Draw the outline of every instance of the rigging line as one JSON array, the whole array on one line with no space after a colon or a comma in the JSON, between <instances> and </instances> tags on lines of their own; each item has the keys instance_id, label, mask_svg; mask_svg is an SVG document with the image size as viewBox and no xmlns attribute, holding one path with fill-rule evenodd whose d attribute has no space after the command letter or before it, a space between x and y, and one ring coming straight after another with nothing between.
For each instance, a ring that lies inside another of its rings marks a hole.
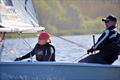
<instances>
[{"instance_id":1,"label":"rigging line","mask_svg":"<svg viewBox=\"0 0 120 80\"><path fill-rule=\"evenodd\" d=\"M25 7L20 1L20 0L18 1L22 4L23 8L26 12L26 14L27 12L29 16L34 20L29 12L27 11L26 4L27 3L26 0L25 1ZM35 26L31 19L30 18L28 19L33 26L34 28ZM24 12L23 9L22 11Z\"/></svg>"},{"instance_id":2,"label":"rigging line","mask_svg":"<svg viewBox=\"0 0 120 80\"><path fill-rule=\"evenodd\" d=\"M33 24L32 20L29 19L29 20L33 26L34 27L35 27L34 22ZM29 11L28 13L27 9L24 10L29 14Z\"/></svg>"},{"instance_id":3,"label":"rigging line","mask_svg":"<svg viewBox=\"0 0 120 80\"><path fill-rule=\"evenodd\" d=\"M27 47L28 45L30 49L32 49L31 45L22 37L20 33L18 33L19 37L23 40L26 45L27 43Z\"/></svg>"},{"instance_id":4,"label":"rigging line","mask_svg":"<svg viewBox=\"0 0 120 80\"><path fill-rule=\"evenodd\" d=\"M86 50L89 49L84 46L70 40L64 38L60 36L52 35L66 41L75 45L76 45L84 50ZM83 55L79 57L72 61L73 62L75 62L82 59L82 58L90 55L86 54L83 54Z\"/></svg>"},{"instance_id":5,"label":"rigging line","mask_svg":"<svg viewBox=\"0 0 120 80\"><path fill-rule=\"evenodd\" d=\"M60 36L52 35L66 41L75 45L76 45L81 48L85 50L89 49L88 48L75 42L64 38Z\"/></svg>"},{"instance_id":6,"label":"rigging line","mask_svg":"<svg viewBox=\"0 0 120 80\"><path fill-rule=\"evenodd\" d=\"M25 0L25 11L26 9L32 19L34 20L35 19L32 14L30 14L29 10L28 12L29 7L28 6L28 10L26 6L28 1L29 0ZM32 4L33 6L33 8L36 15L36 11L33 4ZM37 15L34 16L37 18ZM33 1L31 0L32 2L33 3Z\"/></svg>"},{"instance_id":7,"label":"rigging line","mask_svg":"<svg viewBox=\"0 0 120 80\"><path fill-rule=\"evenodd\" d=\"M19 35L21 39L23 39L24 42L28 45L30 49L32 49L31 45L23 38L22 38L20 33L17 34ZM31 61L30 59L31 63L33 60L31 52L30 55L30 57Z\"/></svg>"},{"instance_id":8,"label":"rigging line","mask_svg":"<svg viewBox=\"0 0 120 80\"><path fill-rule=\"evenodd\" d=\"M31 15L26 6L27 5L27 1L29 0L25 0L25 4L24 8L25 10L32 19L34 20L33 16ZM33 24L32 20L29 19L33 26L35 27L34 22Z\"/></svg>"},{"instance_id":9,"label":"rigging line","mask_svg":"<svg viewBox=\"0 0 120 80\"><path fill-rule=\"evenodd\" d=\"M39 27L40 27L40 25L38 15L35 5L35 4L33 0L30 1L32 1L35 14Z\"/></svg>"},{"instance_id":10,"label":"rigging line","mask_svg":"<svg viewBox=\"0 0 120 80\"><path fill-rule=\"evenodd\" d=\"M83 55L79 57L72 61L73 62L75 62L82 59L84 58L82 57L89 56L89 54L83 54Z\"/></svg>"}]
</instances>

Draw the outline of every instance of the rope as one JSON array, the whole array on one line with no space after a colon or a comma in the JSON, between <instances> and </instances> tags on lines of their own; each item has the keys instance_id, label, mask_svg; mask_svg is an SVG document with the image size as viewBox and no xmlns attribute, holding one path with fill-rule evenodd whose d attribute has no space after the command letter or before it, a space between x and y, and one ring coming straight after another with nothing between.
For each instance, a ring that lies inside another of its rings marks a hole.
<instances>
[{"instance_id":1,"label":"rope","mask_svg":"<svg viewBox=\"0 0 120 80\"><path fill-rule=\"evenodd\" d=\"M28 13L28 15L29 17L28 17L29 19L28 19L33 26L33 27L35 27L34 22L33 23L31 19L35 20L33 19L33 16L28 12L27 8L26 8L27 2L28 0L25 0L25 6L20 2L20 0L19 0L20 3L21 3L24 10L22 10L24 12L25 9L26 13ZM31 18L31 19L30 19Z\"/></svg>"},{"instance_id":2,"label":"rope","mask_svg":"<svg viewBox=\"0 0 120 80\"><path fill-rule=\"evenodd\" d=\"M30 49L32 49L31 45L23 38L22 37L20 33L18 33L19 37L23 40L25 45L29 46ZM31 63L33 61L32 56L32 54L30 54Z\"/></svg>"},{"instance_id":3,"label":"rope","mask_svg":"<svg viewBox=\"0 0 120 80\"><path fill-rule=\"evenodd\" d=\"M32 49L31 45L23 38L22 39L21 34L18 33L18 34L22 40L23 40L25 45L26 45L31 49Z\"/></svg>"},{"instance_id":4,"label":"rope","mask_svg":"<svg viewBox=\"0 0 120 80\"><path fill-rule=\"evenodd\" d=\"M75 45L83 49L83 50L87 50L88 48L82 45L70 40L63 38L64 37L54 35L54 36L59 38L70 43Z\"/></svg>"},{"instance_id":5,"label":"rope","mask_svg":"<svg viewBox=\"0 0 120 80\"><path fill-rule=\"evenodd\" d=\"M86 50L89 49L84 46L70 40L63 38L64 37L54 35L54 36L66 41L72 44L76 45L84 50ZM73 62L75 62L82 59L84 57L88 55L89 54L85 54L72 61Z\"/></svg>"},{"instance_id":6,"label":"rope","mask_svg":"<svg viewBox=\"0 0 120 80\"><path fill-rule=\"evenodd\" d=\"M87 55L89 54L85 54L81 56L74 60L73 62L75 62L79 60L80 60ZM93 35L93 45L95 45L95 35ZM95 54L96 54L95 50L94 53ZM92 55L92 54L91 53L91 55Z\"/></svg>"},{"instance_id":7,"label":"rope","mask_svg":"<svg viewBox=\"0 0 120 80\"><path fill-rule=\"evenodd\" d=\"M75 62L82 59L84 57L88 55L89 54L85 54L79 57L73 61L71 62Z\"/></svg>"},{"instance_id":8,"label":"rope","mask_svg":"<svg viewBox=\"0 0 120 80\"><path fill-rule=\"evenodd\" d=\"M32 19L34 20L34 18L28 10L26 6L28 1L29 0L25 0L25 7L24 8L25 10ZM34 24L34 28L35 27L34 23L30 20L32 24L33 26ZM35 12L35 9L34 10ZM36 15L36 12L35 13ZM37 19L37 16L36 17Z\"/></svg>"}]
</instances>

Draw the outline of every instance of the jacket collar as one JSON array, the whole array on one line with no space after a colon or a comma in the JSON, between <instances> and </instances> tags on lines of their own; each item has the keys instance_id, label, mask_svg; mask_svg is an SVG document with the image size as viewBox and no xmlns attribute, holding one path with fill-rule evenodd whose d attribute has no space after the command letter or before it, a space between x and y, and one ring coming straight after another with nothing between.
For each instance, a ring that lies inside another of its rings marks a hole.
<instances>
[{"instance_id":1,"label":"jacket collar","mask_svg":"<svg viewBox=\"0 0 120 80\"><path fill-rule=\"evenodd\" d=\"M116 28L116 26L111 26L108 28L106 28L111 30Z\"/></svg>"}]
</instances>

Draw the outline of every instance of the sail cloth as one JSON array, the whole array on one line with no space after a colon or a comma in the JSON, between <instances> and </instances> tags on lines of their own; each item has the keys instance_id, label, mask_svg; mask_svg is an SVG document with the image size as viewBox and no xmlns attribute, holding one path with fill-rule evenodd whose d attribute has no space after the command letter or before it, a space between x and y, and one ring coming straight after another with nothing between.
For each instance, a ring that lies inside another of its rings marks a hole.
<instances>
[{"instance_id":1,"label":"sail cloth","mask_svg":"<svg viewBox=\"0 0 120 80\"><path fill-rule=\"evenodd\" d=\"M38 20L37 20L35 11L32 0L1 0L1 1L0 5L1 3L4 8L5 6L4 11L0 11L1 19L0 26L3 26L1 27L3 28L0 27L0 32L35 32L40 31L46 29L43 27L39 27Z\"/></svg>"}]
</instances>

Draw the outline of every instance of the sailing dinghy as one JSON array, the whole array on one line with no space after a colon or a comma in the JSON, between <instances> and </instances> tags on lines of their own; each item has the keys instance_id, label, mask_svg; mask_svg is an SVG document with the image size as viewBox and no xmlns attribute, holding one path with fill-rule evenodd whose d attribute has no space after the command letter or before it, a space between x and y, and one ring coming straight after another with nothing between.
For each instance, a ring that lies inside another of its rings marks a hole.
<instances>
[{"instance_id":1,"label":"sailing dinghy","mask_svg":"<svg viewBox=\"0 0 120 80\"><path fill-rule=\"evenodd\" d=\"M119 80L120 78L120 66L110 65L91 64L74 63L69 63L53 62L1 62L0 65L0 70L1 80Z\"/></svg>"},{"instance_id":2,"label":"sailing dinghy","mask_svg":"<svg viewBox=\"0 0 120 80\"><path fill-rule=\"evenodd\" d=\"M92 64L77 63L61 62L32 62L34 61L27 62L21 61L19 62L0 62L0 80L120 80L120 66L118 65L110 65ZM27 32L35 32L39 31L44 30L44 27L40 27L38 23L34 9L32 0L1 0L0 3L0 32L6 33L10 32L18 32L22 33Z\"/></svg>"}]
</instances>

